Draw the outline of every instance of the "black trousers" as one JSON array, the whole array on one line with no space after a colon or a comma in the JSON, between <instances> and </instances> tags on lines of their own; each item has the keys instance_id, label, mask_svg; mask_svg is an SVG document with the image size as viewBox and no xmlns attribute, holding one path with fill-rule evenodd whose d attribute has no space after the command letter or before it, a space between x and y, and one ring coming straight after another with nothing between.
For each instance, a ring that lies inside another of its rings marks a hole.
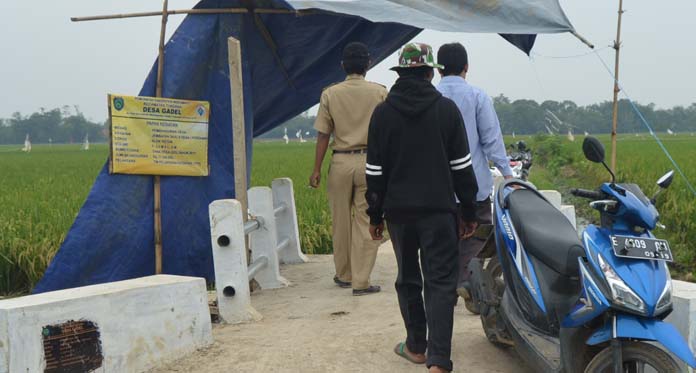
<instances>
[{"instance_id":1,"label":"black trousers","mask_svg":"<svg viewBox=\"0 0 696 373\"><path fill-rule=\"evenodd\" d=\"M413 353L427 353L427 366L438 366L452 371L451 344L453 329L453 314L456 301L456 290L458 275L458 235L456 215L448 213L427 213L409 223L387 223L396 256L398 267L398 276L395 284L401 312L407 332L406 346Z\"/></svg>"}]
</instances>

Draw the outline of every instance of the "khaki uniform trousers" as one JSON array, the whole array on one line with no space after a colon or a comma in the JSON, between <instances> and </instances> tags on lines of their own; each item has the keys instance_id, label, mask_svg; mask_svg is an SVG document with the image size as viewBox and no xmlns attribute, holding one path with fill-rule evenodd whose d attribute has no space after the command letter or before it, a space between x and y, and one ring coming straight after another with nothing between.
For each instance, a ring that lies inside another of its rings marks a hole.
<instances>
[{"instance_id":1,"label":"khaki uniform trousers","mask_svg":"<svg viewBox=\"0 0 696 373\"><path fill-rule=\"evenodd\" d=\"M334 259L337 277L342 281L351 282L353 289L366 289L370 284L369 278L375 263L377 252L380 242L372 240L369 231L369 218L366 212L368 207L365 197L367 187L365 170L366 154L334 154L331 161L328 178L327 188L333 222L333 239Z\"/></svg>"}]
</instances>

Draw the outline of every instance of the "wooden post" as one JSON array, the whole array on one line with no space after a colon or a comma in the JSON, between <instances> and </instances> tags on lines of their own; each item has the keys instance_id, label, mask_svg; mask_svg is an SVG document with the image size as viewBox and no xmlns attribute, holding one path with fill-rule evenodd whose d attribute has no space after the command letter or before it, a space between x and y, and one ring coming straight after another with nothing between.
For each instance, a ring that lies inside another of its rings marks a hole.
<instances>
[{"instance_id":1,"label":"wooden post","mask_svg":"<svg viewBox=\"0 0 696 373\"><path fill-rule=\"evenodd\" d=\"M247 219L248 203L247 191L248 189L247 182L246 132L245 125L242 68L242 59L240 41L231 37L228 40L228 57L230 80L233 139L234 164L235 186L235 197L242 205L243 218L246 223Z\"/></svg>"},{"instance_id":2,"label":"wooden post","mask_svg":"<svg viewBox=\"0 0 696 373\"><path fill-rule=\"evenodd\" d=\"M619 0L618 20L617 29L617 36L614 44L615 54L615 64L613 100L613 112L612 125L611 140L612 144L611 159L611 168L615 173L617 170L616 158L617 148L617 130L618 108L618 94L620 90L618 82L619 76L620 39L623 9L622 4L623 0Z\"/></svg>"},{"instance_id":3,"label":"wooden post","mask_svg":"<svg viewBox=\"0 0 696 373\"><path fill-rule=\"evenodd\" d=\"M154 230L155 252L155 274L162 274L162 234L161 211L161 184L159 175L154 175ZM168 0L164 0L163 5L160 39L159 43L158 64L156 90L156 97L162 97L163 70L166 27L168 15L167 11L168 5Z\"/></svg>"},{"instance_id":4,"label":"wooden post","mask_svg":"<svg viewBox=\"0 0 696 373\"><path fill-rule=\"evenodd\" d=\"M145 17L156 16L161 16L164 12L155 11L153 12L143 12L123 14L116 14L80 17L71 17L71 22L97 21L104 20ZM245 14L250 12L250 10L246 8L227 8L223 9L193 9L171 10L165 11L169 15L192 14L202 15L211 14ZM252 13L259 14L285 14L308 15L317 13L317 11L311 10L301 10L301 11L282 9L254 9Z\"/></svg>"}]
</instances>

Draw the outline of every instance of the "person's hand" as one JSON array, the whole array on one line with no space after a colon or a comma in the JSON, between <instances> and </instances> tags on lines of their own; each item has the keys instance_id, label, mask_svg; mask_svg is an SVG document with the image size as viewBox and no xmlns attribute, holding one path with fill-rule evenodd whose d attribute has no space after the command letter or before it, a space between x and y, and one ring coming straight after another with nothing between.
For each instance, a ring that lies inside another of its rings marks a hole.
<instances>
[{"instance_id":1,"label":"person's hand","mask_svg":"<svg viewBox=\"0 0 696 373\"><path fill-rule=\"evenodd\" d=\"M373 240L377 241L381 241L383 238L384 227L384 223L381 223L377 225L370 225L369 230L371 236Z\"/></svg>"},{"instance_id":2,"label":"person's hand","mask_svg":"<svg viewBox=\"0 0 696 373\"><path fill-rule=\"evenodd\" d=\"M467 239L473 236L479 224L475 221L468 221L460 220L459 225L459 233L460 239Z\"/></svg>"},{"instance_id":3,"label":"person's hand","mask_svg":"<svg viewBox=\"0 0 696 373\"><path fill-rule=\"evenodd\" d=\"M321 172L319 171L314 171L310 177L309 182L310 187L315 188L315 189L319 187L321 182Z\"/></svg>"}]
</instances>

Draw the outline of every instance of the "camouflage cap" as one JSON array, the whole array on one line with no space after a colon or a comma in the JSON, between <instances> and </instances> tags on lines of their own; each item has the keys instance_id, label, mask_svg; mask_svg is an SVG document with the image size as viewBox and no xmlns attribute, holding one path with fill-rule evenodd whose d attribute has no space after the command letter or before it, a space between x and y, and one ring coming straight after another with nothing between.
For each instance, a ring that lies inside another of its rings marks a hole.
<instances>
[{"instance_id":1,"label":"camouflage cap","mask_svg":"<svg viewBox=\"0 0 696 373\"><path fill-rule=\"evenodd\" d=\"M412 42L405 45L399 53L399 65L391 68L391 70L397 70L403 68L411 68L424 66L428 66L433 68L444 69L444 66L436 63L434 57L432 48L429 44Z\"/></svg>"}]
</instances>

